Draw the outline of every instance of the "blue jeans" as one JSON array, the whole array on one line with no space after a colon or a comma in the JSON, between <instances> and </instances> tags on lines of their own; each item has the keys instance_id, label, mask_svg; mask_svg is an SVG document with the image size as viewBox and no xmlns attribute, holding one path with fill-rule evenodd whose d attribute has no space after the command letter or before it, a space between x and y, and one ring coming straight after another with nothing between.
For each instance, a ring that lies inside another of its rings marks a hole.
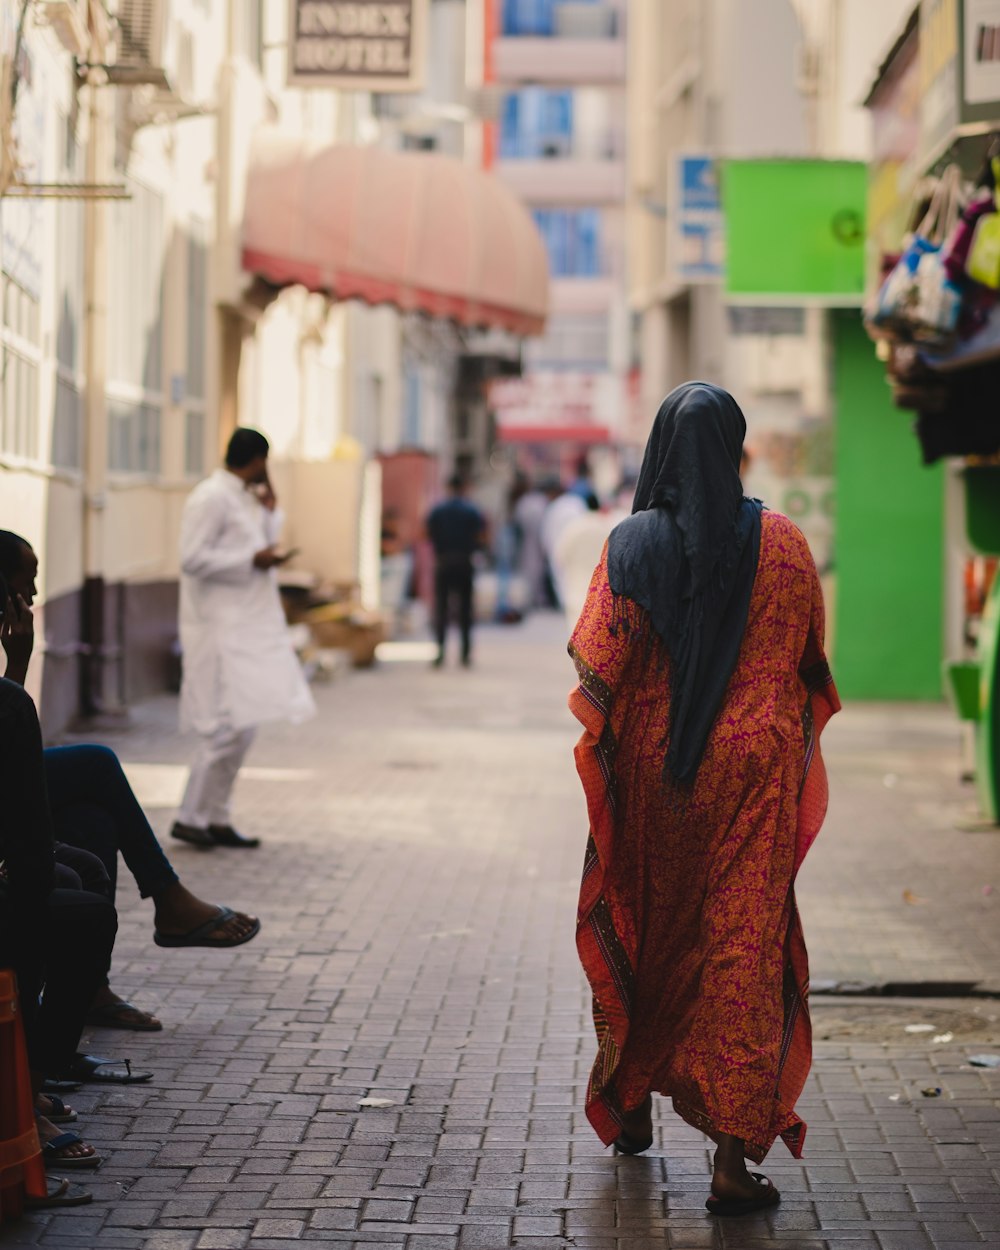
<instances>
[{"instance_id":1,"label":"blue jeans","mask_svg":"<svg viewBox=\"0 0 1000 1250\"><path fill-rule=\"evenodd\" d=\"M178 880L129 784L115 753L108 747L87 745L48 748L44 752L44 765L55 840L93 853L103 862L110 882L110 894L113 902L117 875L117 858L119 850L143 897L154 897Z\"/></svg>"}]
</instances>

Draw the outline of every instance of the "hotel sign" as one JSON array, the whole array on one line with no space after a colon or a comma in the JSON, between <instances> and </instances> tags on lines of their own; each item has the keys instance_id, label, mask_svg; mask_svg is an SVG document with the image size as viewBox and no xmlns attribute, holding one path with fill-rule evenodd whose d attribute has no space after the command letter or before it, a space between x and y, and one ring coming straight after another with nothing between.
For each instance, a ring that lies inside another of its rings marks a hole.
<instances>
[{"instance_id":1,"label":"hotel sign","mask_svg":"<svg viewBox=\"0 0 1000 1250\"><path fill-rule=\"evenodd\" d=\"M419 91L422 86L426 43L427 0L290 0L288 83L293 85L380 92Z\"/></svg>"}]
</instances>

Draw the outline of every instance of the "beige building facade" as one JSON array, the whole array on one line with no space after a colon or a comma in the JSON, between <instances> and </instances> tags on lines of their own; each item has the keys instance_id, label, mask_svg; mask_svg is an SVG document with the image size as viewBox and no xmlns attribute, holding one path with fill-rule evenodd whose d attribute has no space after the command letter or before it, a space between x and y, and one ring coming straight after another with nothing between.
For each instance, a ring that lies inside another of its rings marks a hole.
<instances>
[{"instance_id":1,"label":"beige building facade","mask_svg":"<svg viewBox=\"0 0 1000 1250\"><path fill-rule=\"evenodd\" d=\"M176 629L177 545L180 511L190 487L217 464L228 433L237 423L256 425L268 435L288 517L288 534L318 577L356 582L378 536L378 474L369 467L373 453L400 442L402 319L393 309L338 304L296 288L262 297L241 265L240 241L247 171L256 131L264 124L284 126L316 145L377 139L370 95L285 86L287 4L280 0L119 0L111 17L93 0L0 3L0 43L5 97L17 78L17 109L5 122L0 268L3 272L0 411L0 525L27 536L40 556L38 643L29 682L51 736L81 714L118 714L131 701L168 683Z\"/></svg>"},{"instance_id":2,"label":"beige building facade","mask_svg":"<svg viewBox=\"0 0 1000 1250\"><path fill-rule=\"evenodd\" d=\"M663 396L686 379L703 378L733 390L746 413L752 461L747 488L800 521L822 566L832 560L833 502L832 380L829 312L823 300L758 301L726 295L724 222L718 214L716 271L691 277L683 234L682 161L686 156L714 163L717 180L727 160L867 160L870 149L868 122L860 102L907 0L872 7L855 0L759 0L751 5L732 0L632 0L630 7L628 127L629 139L627 234L630 304L637 314L642 374L642 411L650 422Z\"/></svg>"},{"instance_id":3,"label":"beige building facade","mask_svg":"<svg viewBox=\"0 0 1000 1250\"><path fill-rule=\"evenodd\" d=\"M490 448L482 379L497 357L489 336L433 312L399 311L407 299L338 302L329 288L270 284L244 267L248 180L266 133L286 136L307 154L345 145L434 152L479 166L480 117L467 92L467 7L464 0L415 0L414 14L427 13L423 82L404 94L288 83L290 5L280 0L0 0L0 97L17 103L0 116L0 309L0 525L28 537L40 557L37 647L28 681L51 737L80 716L118 715L134 700L167 684L176 673L177 544L181 511L190 488L218 464L229 433L238 424L257 426L271 440L273 474L287 517L285 541L300 549L297 570L328 584L357 585L366 606L378 605L383 462L418 455L421 492L414 518L454 464L483 468ZM501 334L501 354L518 356L517 335ZM412 204L391 206L404 220Z\"/></svg>"}]
</instances>

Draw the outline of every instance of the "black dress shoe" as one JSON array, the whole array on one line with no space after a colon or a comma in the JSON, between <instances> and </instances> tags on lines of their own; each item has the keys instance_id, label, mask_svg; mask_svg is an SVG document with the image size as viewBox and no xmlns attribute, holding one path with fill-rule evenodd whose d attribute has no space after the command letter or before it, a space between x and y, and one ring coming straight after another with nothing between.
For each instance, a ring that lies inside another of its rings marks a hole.
<instances>
[{"instance_id":1,"label":"black dress shoe","mask_svg":"<svg viewBox=\"0 0 1000 1250\"><path fill-rule=\"evenodd\" d=\"M216 845L216 841L208 829L185 824L179 821L174 823L170 831L170 837L189 843L202 849L211 849Z\"/></svg>"},{"instance_id":2,"label":"black dress shoe","mask_svg":"<svg viewBox=\"0 0 1000 1250\"><path fill-rule=\"evenodd\" d=\"M209 825L208 832L214 845L242 849L253 849L259 847L260 839L243 836L230 825Z\"/></svg>"}]
</instances>

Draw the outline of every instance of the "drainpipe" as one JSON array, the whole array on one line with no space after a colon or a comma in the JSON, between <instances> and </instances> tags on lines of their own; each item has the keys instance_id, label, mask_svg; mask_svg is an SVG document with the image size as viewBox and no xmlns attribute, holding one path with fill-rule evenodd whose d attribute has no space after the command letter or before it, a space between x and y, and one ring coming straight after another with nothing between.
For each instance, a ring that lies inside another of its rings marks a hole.
<instances>
[{"instance_id":1,"label":"drainpipe","mask_svg":"<svg viewBox=\"0 0 1000 1250\"><path fill-rule=\"evenodd\" d=\"M84 322L83 333L85 361L82 524L81 528L83 576L81 618L80 712L85 718L105 711L104 668L106 639L104 559L104 520L107 498L108 425L106 395L107 339L107 205L101 199L90 199L84 206ZM86 181L93 184L104 181L110 132L108 113L109 94L98 85L88 83L88 137L86 153ZM103 58L106 49L98 48L94 59Z\"/></svg>"}]
</instances>

